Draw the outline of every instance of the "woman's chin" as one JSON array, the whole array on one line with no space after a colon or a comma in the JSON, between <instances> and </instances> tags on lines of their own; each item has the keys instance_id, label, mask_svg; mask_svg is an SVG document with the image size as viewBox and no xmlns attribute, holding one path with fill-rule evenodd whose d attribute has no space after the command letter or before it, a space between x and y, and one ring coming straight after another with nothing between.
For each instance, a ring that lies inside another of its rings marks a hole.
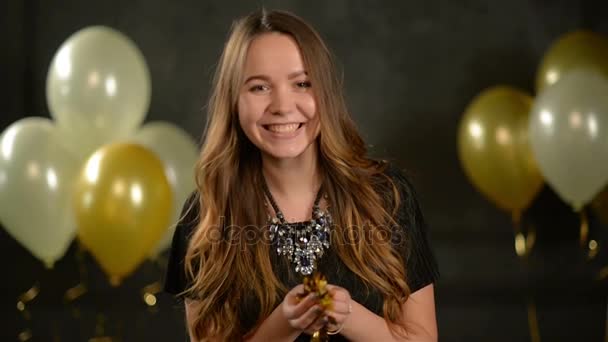
<instances>
[{"instance_id":1,"label":"woman's chin","mask_svg":"<svg viewBox=\"0 0 608 342\"><path fill-rule=\"evenodd\" d=\"M310 148L310 144L309 146L302 148L289 148L281 147L269 149L263 149L262 154L267 158L275 160L293 160L306 157L306 151Z\"/></svg>"},{"instance_id":2,"label":"woman's chin","mask_svg":"<svg viewBox=\"0 0 608 342\"><path fill-rule=\"evenodd\" d=\"M263 155L264 155L268 158L276 160L292 160L302 156L303 155L302 151L263 151Z\"/></svg>"}]
</instances>

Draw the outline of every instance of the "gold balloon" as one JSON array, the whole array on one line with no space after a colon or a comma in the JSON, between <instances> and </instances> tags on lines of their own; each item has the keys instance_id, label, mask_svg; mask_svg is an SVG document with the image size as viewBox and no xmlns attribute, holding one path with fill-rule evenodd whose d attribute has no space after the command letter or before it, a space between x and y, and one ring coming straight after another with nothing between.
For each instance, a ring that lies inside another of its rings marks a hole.
<instances>
[{"instance_id":1,"label":"gold balloon","mask_svg":"<svg viewBox=\"0 0 608 342\"><path fill-rule=\"evenodd\" d=\"M608 186L603 191L598 194L591 203L591 207L599 218L603 223L608 225Z\"/></svg>"},{"instance_id":2,"label":"gold balloon","mask_svg":"<svg viewBox=\"0 0 608 342\"><path fill-rule=\"evenodd\" d=\"M118 285L123 278L133 272L137 267L150 253L165 232L172 212L172 192L164 171L163 164L154 153L139 145L131 144L111 144L98 149L87 161L77 181L75 195L75 209L78 226L78 237L99 263L104 271L108 274L113 285Z\"/></svg>"},{"instance_id":3,"label":"gold balloon","mask_svg":"<svg viewBox=\"0 0 608 342\"><path fill-rule=\"evenodd\" d=\"M543 58L536 77L536 88L538 93L547 86L556 83L566 73L575 69L583 68L596 70L608 78L608 39L602 35L587 31L582 30L569 33L559 38L549 49Z\"/></svg>"},{"instance_id":4,"label":"gold balloon","mask_svg":"<svg viewBox=\"0 0 608 342\"><path fill-rule=\"evenodd\" d=\"M543 180L538 168L533 158L528 141L528 119L532 101L531 97L519 90L504 86L498 86L486 90L477 96L466 109L458 130L458 142L459 156L465 172L475 186L499 207L512 212L519 212L529 206L531 202L542 186Z\"/></svg>"},{"instance_id":5,"label":"gold balloon","mask_svg":"<svg viewBox=\"0 0 608 342\"><path fill-rule=\"evenodd\" d=\"M196 142L183 129L171 123L158 121L147 123L135 134L130 138L130 142L136 143L142 145L155 153L163 163L168 180L172 187L173 193L173 212L170 224L163 237L152 252L151 258L154 258L170 246L176 225L179 220L183 204L196 188L194 176L194 168L198 155L198 148Z\"/></svg>"}]
</instances>

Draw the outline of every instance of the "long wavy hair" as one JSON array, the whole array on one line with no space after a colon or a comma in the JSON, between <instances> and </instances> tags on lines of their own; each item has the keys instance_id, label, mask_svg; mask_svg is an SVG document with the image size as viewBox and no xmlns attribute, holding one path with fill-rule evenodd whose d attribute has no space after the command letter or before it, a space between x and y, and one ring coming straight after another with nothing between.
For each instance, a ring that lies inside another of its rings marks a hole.
<instances>
[{"instance_id":1,"label":"long wavy hair","mask_svg":"<svg viewBox=\"0 0 608 342\"><path fill-rule=\"evenodd\" d=\"M288 12L260 10L242 18L234 23L215 73L200 158L196 167L196 179L200 209L198 226L191 237L185 260L186 273L192 282L186 293L197 300L193 301L194 319L189 321L189 328L197 339L204 340L211 337L226 340L240 339L246 333L239 323L238 310L240 302L248 293L253 293L260 306L259 324L270 314L288 290L274 274L269 255L269 243L237 243L225 236L264 236L267 216L260 182L262 177L260 152L246 137L239 124L237 110L239 90L243 81L243 71L247 50L252 40L261 34L277 32L291 36L297 43L310 79L320 121L320 132L317 143L318 158L324 174L324 186L334 219L332 239L341 239L332 245L339 257L367 286L376 289L384 297L383 314L394 334L405 335L401 306L409 295L404 262L395 249L381 243L372 243L363 236L373 236L386 242L396 222L394 218L400 202L398 187L384 173L387 163L367 158L367 149L348 111L332 55L318 33L303 20Z\"/></svg>"}]
</instances>

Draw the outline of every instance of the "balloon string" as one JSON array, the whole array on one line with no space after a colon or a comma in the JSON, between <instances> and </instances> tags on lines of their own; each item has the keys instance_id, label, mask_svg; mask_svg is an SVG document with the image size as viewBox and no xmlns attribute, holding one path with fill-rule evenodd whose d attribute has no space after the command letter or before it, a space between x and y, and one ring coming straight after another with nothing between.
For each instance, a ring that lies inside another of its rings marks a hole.
<instances>
[{"instance_id":1,"label":"balloon string","mask_svg":"<svg viewBox=\"0 0 608 342\"><path fill-rule=\"evenodd\" d=\"M512 213L512 221L514 232L514 245L517 256L521 258L525 258L526 253L525 252L525 238L521 231L521 213L515 209Z\"/></svg>"},{"instance_id":2,"label":"balloon string","mask_svg":"<svg viewBox=\"0 0 608 342\"><path fill-rule=\"evenodd\" d=\"M31 330L27 329L18 334L18 340L22 342L29 341L32 337L32 335Z\"/></svg>"},{"instance_id":3,"label":"balloon string","mask_svg":"<svg viewBox=\"0 0 608 342\"><path fill-rule=\"evenodd\" d=\"M66 290L64 298L68 304L74 305L73 314L77 320L80 316L80 312L75 306L75 302L88 292L87 281L88 270L87 269L85 259L85 247L78 241L77 249L75 256L78 265L79 281L77 285ZM110 337L105 335L106 316L102 313L98 313L95 328L95 336L88 339L88 342L111 342L114 340Z\"/></svg>"},{"instance_id":4,"label":"balloon string","mask_svg":"<svg viewBox=\"0 0 608 342\"><path fill-rule=\"evenodd\" d=\"M167 256L159 255L155 258L155 263L160 271L162 272L166 271L168 261L168 257Z\"/></svg>"},{"instance_id":5,"label":"balloon string","mask_svg":"<svg viewBox=\"0 0 608 342\"><path fill-rule=\"evenodd\" d=\"M599 281L603 281L608 278L608 266L603 266L600 270L597 278ZM608 299L607 297L606 307L606 311L605 330L605 342L608 342Z\"/></svg>"},{"instance_id":6,"label":"balloon string","mask_svg":"<svg viewBox=\"0 0 608 342\"><path fill-rule=\"evenodd\" d=\"M528 226L527 231L524 230L524 226L522 222L521 213L520 211L512 211L512 222L514 230L514 243L516 254L523 260L527 259L530 254L535 243L536 237L536 228L532 225Z\"/></svg>"},{"instance_id":7,"label":"balloon string","mask_svg":"<svg viewBox=\"0 0 608 342\"><path fill-rule=\"evenodd\" d=\"M518 257L527 265L528 258L535 243L536 235L536 231L533 225L528 226L527 232L524 232L524 226L522 222L522 216L521 211L515 209L512 213L512 220L515 236L515 250ZM527 302L527 314L530 337L532 342L540 342L541 340L536 305L533 295L529 295Z\"/></svg>"},{"instance_id":8,"label":"balloon string","mask_svg":"<svg viewBox=\"0 0 608 342\"><path fill-rule=\"evenodd\" d=\"M87 272L86 265L84 259L84 247L79 243L75 254L75 258L77 262L79 277L79 282L74 286L66 290L64 296L64 300L67 306L71 308L72 314L76 320L80 318L80 310L76 306L75 302L83 296L88 292L88 288L86 285L86 280Z\"/></svg>"},{"instance_id":9,"label":"balloon string","mask_svg":"<svg viewBox=\"0 0 608 342\"><path fill-rule=\"evenodd\" d=\"M80 280L83 284L84 283L87 276L87 272L85 260L85 248L79 241L76 255L76 259L78 263L79 275Z\"/></svg>"},{"instance_id":10,"label":"balloon string","mask_svg":"<svg viewBox=\"0 0 608 342\"><path fill-rule=\"evenodd\" d=\"M31 318L31 313L27 309L26 304L30 303L39 295L40 288L37 282L29 289L18 297L18 300L16 305L17 309L21 314L25 321L30 321L32 317ZM18 334L18 339L23 342L32 339L32 334L31 329L27 328Z\"/></svg>"},{"instance_id":11,"label":"balloon string","mask_svg":"<svg viewBox=\"0 0 608 342\"><path fill-rule=\"evenodd\" d=\"M156 303L157 305L157 299L156 295L162 291L162 285L161 281L155 281L151 283L144 286L141 291L142 298L143 302L147 305L150 312L157 312ZM159 255L154 259L152 261L155 267L159 270L161 274L165 272L167 260L164 256Z\"/></svg>"},{"instance_id":12,"label":"balloon string","mask_svg":"<svg viewBox=\"0 0 608 342\"><path fill-rule=\"evenodd\" d=\"M587 217L583 208L579 211L580 223L580 244L582 248L585 248L589 237L589 227Z\"/></svg>"},{"instance_id":13,"label":"balloon string","mask_svg":"<svg viewBox=\"0 0 608 342\"><path fill-rule=\"evenodd\" d=\"M530 332L531 342L540 342L541 340L537 314L535 299L531 296L528 300L527 310L528 316L528 323Z\"/></svg>"},{"instance_id":14,"label":"balloon string","mask_svg":"<svg viewBox=\"0 0 608 342\"><path fill-rule=\"evenodd\" d=\"M143 301L148 307L151 312L156 312L157 297L155 296L162 290L162 285L160 281L156 281L143 287L141 291Z\"/></svg>"},{"instance_id":15,"label":"balloon string","mask_svg":"<svg viewBox=\"0 0 608 342\"><path fill-rule=\"evenodd\" d=\"M112 342L115 340L111 337L106 335L105 331L106 319L105 315L103 313L99 313L97 316L97 321L95 327L95 337L88 339L88 342Z\"/></svg>"},{"instance_id":16,"label":"balloon string","mask_svg":"<svg viewBox=\"0 0 608 342\"><path fill-rule=\"evenodd\" d=\"M59 323L56 319L53 319L51 324L52 326L53 342L60 342L61 340L60 332Z\"/></svg>"},{"instance_id":17,"label":"balloon string","mask_svg":"<svg viewBox=\"0 0 608 342\"><path fill-rule=\"evenodd\" d=\"M580 244L581 248L585 251L586 255L589 260L594 259L597 255L599 251L599 245L597 241L591 237L591 231L587 214L584 208L579 210L580 224Z\"/></svg>"}]
</instances>

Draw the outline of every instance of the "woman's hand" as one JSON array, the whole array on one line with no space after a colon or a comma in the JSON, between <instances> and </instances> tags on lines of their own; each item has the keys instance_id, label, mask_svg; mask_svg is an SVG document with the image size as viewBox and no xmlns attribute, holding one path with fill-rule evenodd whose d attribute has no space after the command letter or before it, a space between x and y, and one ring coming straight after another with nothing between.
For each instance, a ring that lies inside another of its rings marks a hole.
<instances>
[{"instance_id":1,"label":"woman's hand","mask_svg":"<svg viewBox=\"0 0 608 342\"><path fill-rule=\"evenodd\" d=\"M346 322L352 311L351 297L348 291L341 287L334 285L327 285L327 288L332 298L332 307L324 313L329 317L328 332L336 332L340 331Z\"/></svg>"},{"instance_id":2,"label":"woman's hand","mask_svg":"<svg viewBox=\"0 0 608 342\"><path fill-rule=\"evenodd\" d=\"M297 330L311 333L322 328L324 319L323 310L316 295L313 292L301 300L298 300L298 295L304 292L304 288L303 285L298 285L288 292L281 304L284 316L286 317L291 327Z\"/></svg>"}]
</instances>

